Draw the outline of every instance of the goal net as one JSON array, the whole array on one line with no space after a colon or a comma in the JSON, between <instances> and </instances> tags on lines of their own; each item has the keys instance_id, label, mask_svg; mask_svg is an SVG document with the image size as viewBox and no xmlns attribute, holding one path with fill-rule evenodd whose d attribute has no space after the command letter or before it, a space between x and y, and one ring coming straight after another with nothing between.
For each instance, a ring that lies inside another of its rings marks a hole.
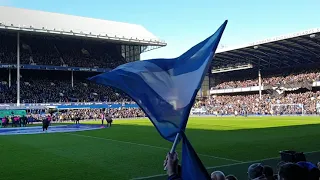
<instances>
[{"instance_id":1,"label":"goal net","mask_svg":"<svg viewBox=\"0 0 320 180\"><path fill-rule=\"evenodd\" d=\"M304 110L304 105L302 104L271 104L270 114L271 113L273 115L303 115L305 113Z\"/></svg>"}]
</instances>

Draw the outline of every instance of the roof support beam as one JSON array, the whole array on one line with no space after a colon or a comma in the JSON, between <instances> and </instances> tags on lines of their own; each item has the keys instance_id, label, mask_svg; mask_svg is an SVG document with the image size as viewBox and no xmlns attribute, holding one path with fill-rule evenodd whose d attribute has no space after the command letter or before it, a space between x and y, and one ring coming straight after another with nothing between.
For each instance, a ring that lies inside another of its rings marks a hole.
<instances>
[{"instance_id":1,"label":"roof support beam","mask_svg":"<svg viewBox=\"0 0 320 180\"><path fill-rule=\"evenodd\" d=\"M220 53L215 55L215 62L214 60L215 67L220 66L225 66L230 64L231 63L235 63L233 64L240 63L251 63L249 64L257 65L257 63L256 63L250 59L246 57L241 55L235 54L233 52L231 53Z\"/></svg>"},{"instance_id":2,"label":"roof support beam","mask_svg":"<svg viewBox=\"0 0 320 180\"><path fill-rule=\"evenodd\" d=\"M261 61L266 62L264 63L270 64L278 68L279 68L281 67L276 64L272 63L269 61L268 61L261 57L255 54L258 54L256 53L252 54L245 51L243 50L245 49L240 49L242 50L238 50L239 52L245 54L256 58L260 60Z\"/></svg>"},{"instance_id":3,"label":"roof support beam","mask_svg":"<svg viewBox=\"0 0 320 180\"><path fill-rule=\"evenodd\" d=\"M292 39L286 39L288 40L284 40L290 42L294 44L300 48L302 51L304 49L308 51L318 57L316 58L319 58L320 56L320 55L319 55L311 50L307 47L303 45L300 44L305 44L301 42L297 43L297 41Z\"/></svg>"},{"instance_id":4,"label":"roof support beam","mask_svg":"<svg viewBox=\"0 0 320 180\"><path fill-rule=\"evenodd\" d=\"M246 63L250 63L251 61L247 58L243 56L238 55L231 53L233 54L229 53L227 54L218 54L218 57L221 57L226 59L230 59L232 63L240 63L238 62L242 63L242 62Z\"/></svg>"},{"instance_id":5,"label":"roof support beam","mask_svg":"<svg viewBox=\"0 0 320 180\"><path fill-rule=\"evenodd\" d=\"M255 54L262 54L262 56L265 56L270 59L269 60L273 59L272 58L270 55L264 52L260 51L260 49L258 48L254 49L248 49L246 50L250 51ZM275 60L278 60L279 61L276 57Z\"/></svg>"},{"instance_id":6,"label":"roof support beam","mask_svg":"<svg viewBox=\"0 0 320 180\"><path fill-rule=\"evenodd\" d=\"M288 66L289 67L291 66L285 62L284 62L277 58L273 58L268 54L264 52L259 49L255 49L256 51L266 55L267 56L268 56L270 61L268 62L271 64L272 64L271 61L271 59L274 60L278 61L280 64L284 64Z\"/></svg>"},{"instance_id":7,"label":"roof support beam","mask_svg":"<svg viewBox=\"0 0 320 180\"><path fill-rule=\"evenodd\" d=\"M235 54L232 52L227 52L225 53L229 56L232 56L237 57L242 59L246 59L245 56Z\"/></svg>"},{"instance_id":8,"label":"roof support beam","mask_svg":"<svg viewBox=\"0 0 320 180\"><path fill-rule=\"evenodd\" d=\"M302 58L303 60L312 62L314 61L311 61L307 58L305 58L311 56L309 55L304 53L298 52L295 50L291 48L287 47L280 42L274 42L274 44L275 44L283 49L289 50L289 52L287 53L291 54L295 54Z\"/></svg>"},{"instance_id":9,"label":"roof support beam","mask_svg":"<svg viewBox=\"0 0 320 180\"><path fill-rule=\"evenodd\" d=\"M247 58L248 57L242 56L244 55L238 52L239 51L235 51L231 53L234 54L232 55L243 57L247 62L258 65L260 63L255 62L251 59ZM252 58L255 59L256 59L256 57Z\"/></svg>"},{"instance_id":10,"label":"roof support beam","mask_svg":"<svg viewBox=\"0 0 320 180\"><path fill-rule=\"evenodd\" d=\"M319 43L316 39L308 37L300 37L303 39L313 43L314 44L319 48L320 48L320 44Z\"/></svg>"},{"instance_id":11,"label":"roof support beam","mask_svg":"<svg viewBox=\"0 0 320 180\"><path fill-rule=\"evenodd\" d=\"M219 54L218 57L220 57L224 59L227 59L233 62L237 62L238 59L235 59L231 57L229 57L225 55Z\"/></svg>"},{"instance_id":12,"label":"roof support beam","mask_svg":"<svg viewBox=\"0 0 320 180\"><path fill-rule=\"evenodd\" d=\"M283 53L278 50L274 48L271 48L265 45L261 46L259 46L260 50L269 52L270 53L274 53L279 55L290 61L294 61L295 63L302 64L299 62L300 61L295 58L297 57L291 56L291 54L287 54Z\"/></svg>"}]
</instances>

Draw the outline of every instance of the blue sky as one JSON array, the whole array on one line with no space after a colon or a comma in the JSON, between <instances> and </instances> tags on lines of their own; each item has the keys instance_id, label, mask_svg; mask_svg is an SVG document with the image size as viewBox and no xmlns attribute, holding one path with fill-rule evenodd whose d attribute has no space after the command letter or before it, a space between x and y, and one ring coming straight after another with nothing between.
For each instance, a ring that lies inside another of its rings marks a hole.
<instances>
[{"instance_id":1,"label":"blue sky","mask_svg":"<svg viewBox=\"0 0 320 180\"><path fill-rule=\"evenodd\" d=\"M162 57L167 58L178 56L188 49L214 32L224 20L228 19L229 23L222 39L221 43L230 47L265 39L270 37L282 35L314 28L320 27L320 0L162 0L158 1L146 0L90 0L0 0L0 5L47 11L118 21L138 24L142 25L154 34L168 43L167 47L142 54L143 59Z\"/></svg>"}]
</instances>

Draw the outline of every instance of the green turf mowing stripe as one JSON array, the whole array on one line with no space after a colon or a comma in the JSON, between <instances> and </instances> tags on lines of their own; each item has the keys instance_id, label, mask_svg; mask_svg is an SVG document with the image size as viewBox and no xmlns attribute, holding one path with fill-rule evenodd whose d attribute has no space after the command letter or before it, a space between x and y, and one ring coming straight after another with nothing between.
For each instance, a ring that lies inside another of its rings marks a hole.
<instances>
[{"instance_id":1,"label":"green turf mowing stripe","mask_svg":"<svg viewBox=\"0 0 320 180\"><path fill-rule=\"evenodd\" d=\"M6 137L0 136L0 159L7 169L0 174L0 179L13 180L19 179L32 180L41 178L46 180L67 179L71 180L90 179L111 179L126 180L139 177L164 173L162 165L166 153L171 146L170 142L163 140L150 121L146 119L142 120L115 120L114 127L99 130L73 133L79 135L84 135L102 138L108 138L116 141L111 141L82 137L63 133L31 135L21 135ZM213 155L250 163L252 160L278 156L280 150L292 150L305 152L320 149L318 138L320 134L320 117L280 117L252 117L244 118L240 117L218 118L212 117L190 118L187 130L187 135L196 152L203 153L203 155ZM240 179L247 179L246 175L248 164L218 159L198 155L206 167L215 167L209 170L221 170L227 174L234 174ZM306 154L309 161L316 162L320 159L320 153ZM280 159L276 158L263 162L274 167ZM161 147L156 148L134 145L132 143ZM98 124L102 121L83 122L84 124ZM151 179L165 179L162 175ZM115 142L122 141L132 144ZM179 145L178 150L182 150Z\"/></svg>"},{"instance_id":2,"label":"green turf mowing stripe","mask_svg":"<svg viewBox=\"0 0 320 180\"><path fill-rule=\"evenodd\" d=\"M70 133L64 133L67 134L75 136L90 138L102 140L115 142L129 144L134 145L147 147L152 148L160 149L164 150L169 151L170 149L162 147L155 146L151 145L137 143L125 141L121 141L112 139L104 138L93 136L82 135L78 134ZM198 153L199 156L209 157L211 158L224 160L234 162L240 163L244 161L242 161L221 157L214 156ZM182 152L178 150L177 152Z\"/></svg>"}]
</instances>

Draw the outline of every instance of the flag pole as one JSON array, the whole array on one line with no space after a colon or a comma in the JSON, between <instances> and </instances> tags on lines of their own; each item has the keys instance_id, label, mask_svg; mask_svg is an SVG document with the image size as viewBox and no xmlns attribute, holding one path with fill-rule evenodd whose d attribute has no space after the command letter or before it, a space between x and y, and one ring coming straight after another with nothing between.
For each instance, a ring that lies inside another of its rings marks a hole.
<instances>
[{"instance_id":1,"label":"flag pole","mask_svg":"<svg viewBox=\"0 0 320 180\"><path fill-rule=\"evenodd\" d=\"M180 133L177 133L177 134L174 141L170 151L170 154L174 153L178 144L180 135ZM166 172L167 168L167 165L165 165L164 169Z\"/></svg>"}]
</instances>

